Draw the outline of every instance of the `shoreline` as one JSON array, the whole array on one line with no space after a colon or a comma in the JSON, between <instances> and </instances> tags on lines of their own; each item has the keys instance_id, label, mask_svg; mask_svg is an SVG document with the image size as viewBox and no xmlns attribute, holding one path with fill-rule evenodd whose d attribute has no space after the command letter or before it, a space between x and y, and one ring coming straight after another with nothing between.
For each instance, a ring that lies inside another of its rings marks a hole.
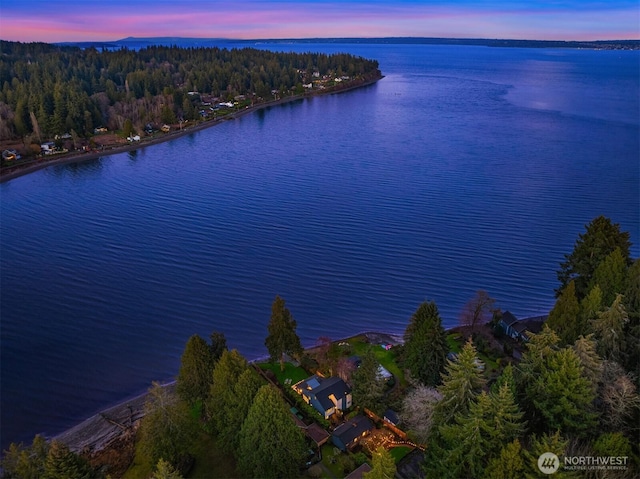
<instances>
[{"instance_id":1,"label":"shoreline","mask_svg":"<svg viewBox=\"0 0 640 479\"><path fill-rule=\"evenodd\" d=\"M110 405L78 423L58 433L51 435L42 434L49 441L55 440L65 443L73 452L88 454L96 454L108 448L123 437L135 431L140 420L144 415L144 407L146 399L149 394L147 390ZM404 343L402 334L374 331L363 331L346 337L333 340L333 342L341 342L360 336L367 336L370 342L386 342L396 345ZM176 383L175 378L164 381L158 381L162 387L174 387ZM261 356L248 362L252 364L268 360L268 356ZM307 351L313 350L318 346L314 344L303 349Z\"/></svg>"},{"instance_id":2,"label":"shoreline","mask_svg":"<svg viewBox=\"0 0 640 479\"><path fill-rule=\"evenodd\" d=\"M11 180L49 167L73 163L80 163L131 151L142 149L176 139L192 133L216 126L222 123L240 118L246 115L263 109L309 98L341 93L368 86L376 83L385 77L380 74L374 78L365 80L359 83L339 88L335 88L324 91L316 91L299 95L295 95L254 105L220 118L200 122L188 127L135 143L113 147L107 150L87 152L75 152L67 154L58 155L53 159L39 162L22 167L16 166L16 169L0 173L0 184Z\"/></svg>"}]
</instances>

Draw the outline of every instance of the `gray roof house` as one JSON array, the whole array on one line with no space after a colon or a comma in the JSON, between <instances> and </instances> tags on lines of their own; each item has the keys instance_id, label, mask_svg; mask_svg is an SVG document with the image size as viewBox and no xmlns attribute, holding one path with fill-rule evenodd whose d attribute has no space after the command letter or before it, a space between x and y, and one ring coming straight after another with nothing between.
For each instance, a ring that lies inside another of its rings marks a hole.
<instances>
[{"instance_id":1,"label":"gray roof house","mask_svg":"<svg viewBox=\"0 0 640 479\"><path fill-rule=\"evenodd\" d=\"M369 433L374 427L372 422L366 417L362 415L359 415L342 424L335 429L332 435L332 442L339 448L344 451L352 448L357 445L358 441Z\"/></svg>"},{"instance_id":2,"label":"gray roof house","mask_svg":"<svg viewBox=\"0 0 640 479\"><path fill-rule=\"evenodd\" d=\"M294 384L292 387L296 392L302 396L305 402L313 407L326 419L338 411L343 411L351 407L352 403L351 389L341 378L335 377L325 378L315 375L307 379Z\"/></svg>"},{"instance_id":3,"label":"gray roof house","mask_svg":"<svg viewBox=\"0 0 640 479\"><path fill-rule=\"evenodd\" d=\"M502 315L502 317L497 325L502 328L506 335L510 336L511 338L527 342L530 338L530 333L536 334L540 332L544 321L546 320L547 316L542 316L529 318L522 320L518 320L513 314L506 310Z\"/></svg>"}]
</instances>

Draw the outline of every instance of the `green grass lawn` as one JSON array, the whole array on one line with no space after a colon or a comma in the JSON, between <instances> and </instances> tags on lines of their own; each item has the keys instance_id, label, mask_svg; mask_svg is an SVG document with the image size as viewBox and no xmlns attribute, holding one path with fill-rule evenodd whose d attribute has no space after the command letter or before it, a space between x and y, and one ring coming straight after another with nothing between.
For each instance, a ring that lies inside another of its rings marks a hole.
<instances>
[{"instance_id":1,"label":"green grass lawn","mask_svg":"<svg viewBox=\"0 0 640 479\"><path fill-rule=\"evenodd\" d=\"M395 462L397 464L407 455L413 450L413 448L406 446L399 446L393 448L389 451Z\"/></svg>"},{"instance_id":2,"label":"green grass lawn","mask_svg":"<svg viewBox=\"0 0 640 479\"><path fill-rule=\"evenodd\" d=\"M335 455L334 452L335 446L332 444L326 443L328 444L323 445L321 450L322 452L322 462L331 472L336 478L344 477L344 474L342 468L337 460L339 458L342 453ZM334 463L331 462L333 458L337 459Z\"/></svg>"},{"instance_id":3,"label":"green grass lawn","mask_svg":"<svg viewBox=\"0 0 640 479\"><path fill-rule=\"evenodd\" d=\"M278 381L281 385L290 387L300 381L306 379L311 375L302 368L294 366L290 363L285 363L285 367L284 371L281 371L279 363L260 363L259 367L264 370L270 370L275 374Z\"/></svg>"},{"instance_id":4,"label":"green grass lawn","mask_svg":"<svg viewBox=\"0 0 640 479\"><path fill-rule=\"evenodd\" d=\"M360 356L362 356L368 348L372 348L375 356L379 363L391 373L395 376L396 380L399 381L401 386L406 386L406 380L404 376L404 373L396 363L396 354L393 348L390 350L386 350L377 344L366 343L361 336L359 336L348 340L353 349L353 354Z\"/></svg>"},{"instance_id":5,"label":"green grass lawn","mask_svg":"<svg viewBox=\"0 0 640 479\"><path fill-rule=\"evenodd\" d=\"M460 352L462 346L460 336L458 333L451 333L453 334L448 334L446 338L447 340L447 344L449 348L450 351L456 353L456 354Z\"/></svg>"}]
</instances>

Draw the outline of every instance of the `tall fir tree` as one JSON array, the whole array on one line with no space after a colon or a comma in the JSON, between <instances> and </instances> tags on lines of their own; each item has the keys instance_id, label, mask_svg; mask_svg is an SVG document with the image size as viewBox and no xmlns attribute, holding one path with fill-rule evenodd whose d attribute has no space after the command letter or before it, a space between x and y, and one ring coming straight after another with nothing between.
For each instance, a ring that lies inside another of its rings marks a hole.
<instances>
[{"instance_id":1,"label":"tall fir tree","mask_svg":"<svg viewBox=\"0 0 640 479\"><path fill-rule=\"evenodd\" d=\"M85 459L74 453L64 444L58 441L53 441L50 447L45 461L42 479L92 479L100 477L99 473L91 467Z\"/></svg>"},{"instance_id":2,"label":"tall fir tree","mask_svg":"<svg viewBox=\"0 0 640 479\"><path fill-rule=\"evenodd\" d=\"M186 456L191 445L197 428L197 424L192 416L186 403L180 400L176 394L155 381L149 391L145 407L145 414L141 422L139 431L140 437L140 448L155 465L161 458L176 466L180 460Z\"/></svg>"},{"instance_id":3,"label":"tall fir tree","mask_svg":"<svg viewBox=\"0 0 640 479\"><path fill-rule=\"evenodd\" d=\"M265 341L265 344L273 362L280 361L281 371L284 371L285 355L299 356L303 350L298 336L296 332L297 323L293 318L283 299L277 295L272 305L271 318L268 327L268 335Z\"/></svg>"},{"instance_id":4,"label":"tall fir tree","mask_svg":"<svg viewBox=\"0 0 640 479\"><path fill-rule=\"evenodd\" d=\"M555 478L568 479L577 478L578 476L574 471L565 471L560 465L560 458L564 456L569 446L569 441L562 436L558 430L557 432L532 437L530 448L524 451L525 461L526 465L524 477L528 479L539 479L551 477ZM547 473L542 473L539 467L538 461L541 455L548 452L555 454L558 458L558 470L551 476Z\"/></svg>"},{"instance_id":5,"label":"tall fir tree","mask_svg":"<svg viewBox=\"0 0 640 479\"><path fill-rule=\"evenodd\" d=\"M536 413L543 431L554 431L558 430L564 433L583 434L589 431L596 423L597 416L594 411L593 402L595 396L592 383L585 377L584 369L579 358L572 348L568 347L554 352L544 359L538 375L525 388L527 397Z\"/></svg>"},{"instance_id":6,"label":"tall fir tree","mask_svg":"<svg viewBox=\"0 0 640 479\"><path fill-rule=\"evenodd\" d=\"M596 285L600 286L603 296L602 300L604 304L612 304L618 294L624 294L627 288L627 274L628 266L627 259L624 258L620 248L618 246L615 250L605 257L601 263L596 268L592 277L589 289Z\"/></svg>"},{"instance_id":7,"label":"tall fir tree","mask_svg":"<svg viewBox=\"0 0 640 479\"><path fill-rule=\"evenodd\" d=\"M381 408L385 385L384 380L381 376L379 370L379 364L372 349L368 348L362 356L360 366L352 373L352 395L354 405L362 408L366 408L376 413L382 412Z\"/></svg>"},{"instance_id":8,"label":"tall fir tree","mask_svg":"<svg viewBox=\"0 0 640 479\"><path fill-rule=\"evenodd\" d=\"M442 395L442 399L438 402L434 412L438 423L443 424L448 422L457 414L465 414L468 410L471 401L477 397L485 385L486 381L480 366L480 361L471 338L465 344L455 360L448 360L442 382L437 391Z\"/></svg>"},{"instance_id":9,"label":"tall fir tree","mask_svg":"<svg viewBox=\"0 0 640 479\"><path fill-rule=\"evenodd\" d=\"M294 477L299 477L307 448L302 431L295 425L288 407L284 402L279 392L271 386L267 385L261 387L256 396L240 431L240 436L238 454L238 466L243 473L250 477L258 477L266 479L276 479Z\"/></svg>"},{"instance_id":10,"label":"tall fir tree","mask_svg":"<svg viewBox=\"0 0 640 479\"><path fill-rule=\"evenodd\" d=\"M580 328L580 305L575 294L575 281L570 281L566 288L562 290L553 308L549 314L546 324L555 331L558 335L562 344L566 345L571 344L576 340L579 335L584 333Z\"/></svg>"},{"instance_id":11,"label":"tall fir tree","mask_svg":"<svg viewBox=\"0 0 640 479\"><path fill-rule=\"evenodd\" d=\"M503 447L500 451L499 455L489 460L484 472L484 479L512 479L524 477L525 465L520 440L516 439Z\"/></svg>"},{"instance_id":12,"label":"tall fir tree","mask_svg":"<svg viewBox=\"0 0 640 479\"><path fill-rule=\"evenodd\" d=\"M578 357L583 368L584 374L591 384L594 391L597 389L602 373L602 360L596 351L597 345L592 334L585 337L581 336L577 339L572 347Z\"/></svg>"},{"instance_id":13,"label":"tall fir tree","mask_svg":"<svg viewBox=\"0 0 640 479\"><path fill-rule=\"evenodd\" d=\"M598 344L598 352L604 359L611 360L618 362L622 359L621 353L624 347L624 329L629 320L626 310L622 301L622 295L619 294L609 308L599 313L597 318L592 321L592 329Z\"/></svg>"},{"instance_id":14,"label":"tall fir tree","mask_svg":"<svg viewBox=\"0 0 640 479\"><path fill-rule=\"evenodd\" d=\"M439 384L441 373L444 367L448 350L446 336L436 304L432 301L422 303L413 315L404 335L405 342L404 347L404 364L411 371L411 376L426 385L434 386Z\"/></svg>"},{"instance_id":15,"label":"tall fir tree","mask_svg":"<svg viewBox=\"0 0 640 479\"><path fill-rule=\"evenodd\" d=\"M177 379L176 390L179 396L188 403L192 405L199 401L204 401L208 395L211 382L214 363L209 345L199 335L195 334L189 338L181 358L181 363L179 373Z\"/></svg>"},{"instance_id":16,"label":"tall fir tree","mask_svg":"<svg viewBox=\"0 0 640 479\"><path fill-rule=\"evenodd\" d=\"M561 264L561 268L557 273L560 284L558 294L568 285L571 280L576 280L576 295L579 301L587 294L595 271L602 261L618 247L626 264L631 265L630 249L631 245L629 233L620 231L620 225L603 216L599 216L586 225L585 233L580 234L571 254L565 255L565 261Z\"/></svg>"},{"instance_id":17,"label":"tall fir tree","mask_svg":"<svg viewBox=\"0 0 640 479\"><path fill-rule=\"evenodd\" d=\"M207 405L207 413L214 431L219 432L225 429L226 422L228 418L229 410L236 400L233 388L244 371L248 369L248 364L246 360L235 348L233 351L225 350L218 361L212 373L212 378Z\"/></svg>"},{"instance_id":18,"label":"tall fir tree","mask_svg":"<svg viewBox=\"0 0 640 479\"><path fill-rule=\"evenodd\" d=\"M580 301L580 327L581 335L586 336L592 332L591 327L591 322L596 319L599 312L603 309L602 290L598 285L595 285L584 298Z\"/></svg>"},{"instance_id":19,"label":"tall fir tree","mask_svg":"<svg viewBox=\"0 0 640 479\"><path fill-rule=\"evenodd\" d=\"M391 479L395 477L396 471L396 465L391 453L381 446L372 454L372 467L371 471L364 473L362 477L365 479Z\"/></svg>"}]
</instances>

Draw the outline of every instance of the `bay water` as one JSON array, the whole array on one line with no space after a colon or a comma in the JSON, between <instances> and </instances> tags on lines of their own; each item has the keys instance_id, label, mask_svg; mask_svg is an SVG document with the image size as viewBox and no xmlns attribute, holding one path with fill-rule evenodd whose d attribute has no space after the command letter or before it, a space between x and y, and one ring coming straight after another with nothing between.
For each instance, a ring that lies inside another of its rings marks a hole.
<instances>
[{"instance_id":1,"label":"bay water","mask_svg":"<svg viewBox=\"0 0 640 479\"><path fill-rule=\"evenodd\" d=\"M181 352L190 335L223 331L230 345L251 360L263 356L270 306L276 294L282 296L296 319L303 345L312 345L320 335L339 338L370 329L402 334L414 309L424 300L435 300L446 327L456 326L463 305L479 289L487 290L501 308L522 317L547 313L553 305L557 268L589 221L601 214L631 233L633 257L639 256L640 52L504 48L435 45L263 44L259 47L300 51L348 52L379 60L385 78L371 86L340 94L316 97L264 109L164 144L81 163L52 167L0 184L0 329L1 448L13 441L30 441L35 433L54 434L116 402L144 391L153 380L169 380L177 374Z\"/></svg>"}]
</instances>

